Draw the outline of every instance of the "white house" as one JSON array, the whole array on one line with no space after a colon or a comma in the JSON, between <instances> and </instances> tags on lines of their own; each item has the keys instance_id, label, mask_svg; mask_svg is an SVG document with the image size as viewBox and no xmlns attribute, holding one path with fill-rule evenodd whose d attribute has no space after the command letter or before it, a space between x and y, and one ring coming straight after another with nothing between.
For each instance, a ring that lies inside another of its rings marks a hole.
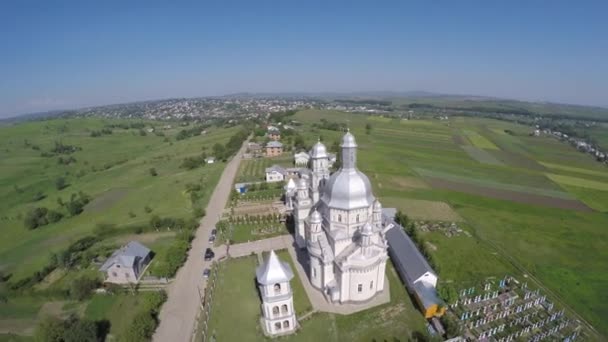
<instances>
[{"instance_id":1,"label":"white house","mask_svg":"<svg viewBox=\"0 0 608 342\"><path fill-rule=\"evenodd\" d=\"M295 154L294 155L294 164L297 166L306 166L308 163L310 158L309 154L303 151Z\"/></svg>"},{"instance_id":2,"label":"white house","mask_svg":"<svg viewBox=\"0 0 608 342\"><path fill-rule=\"evenodd\" d=\"M266 182L270 183L273 182L280 182L285 180L285 178L288 174L287 170L282 167L277 165L274 165L270 167L265 169L265 172Z\"/></svg>"},{"instance_id":3,"label":"white house","mask_svg":"<svg viewBox=\"0 0 608 342\"><path fill-rule=\"evenodd\" d=\"M293 294L290 285L290 281L294 275L288 263L279 260L273 249L267 261L256 269L256 277L262 301L262 323L264 331L271 336L288 334L294 332L297 323L293 301Z\"/></svg>"},{"instance_id":4,"label":"white house","mask_svg":"<svg viewBox=\"0 0 608 342\"><path fill-rule=\"evenodd\" d=\"M209 157L205 159L206 163L209 164L213 164L215 162L215 158L213 157Z\"/></svg>"},{"instance_id":5,"label":"white house","mask_svg":"<svg viewBox=\"0 0 608 342\"><path fill-rule=\"evenodd\" d=\"M106 261L101 267L100 271L105 273L106 277L105 282L120 284L137 283L142 272L150 261L151 257L151 253L149 249L137 241L131 241L126 245L115 251Z\"/></svg>"}]
</instances>

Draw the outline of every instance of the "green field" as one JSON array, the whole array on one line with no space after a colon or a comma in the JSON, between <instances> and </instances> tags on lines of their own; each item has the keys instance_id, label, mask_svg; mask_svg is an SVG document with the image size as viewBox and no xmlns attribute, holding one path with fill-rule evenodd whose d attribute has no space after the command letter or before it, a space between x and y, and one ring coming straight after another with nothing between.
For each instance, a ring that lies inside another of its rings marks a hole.
<instances>
[{"instance_id":1,"label":"green field","mask_svg":"<svg viewBox=\"0 0 608 342\"><path fill-rule=\"evenodd\" d=\"M607 171L589 156L551 137L534 137L529 135L531 128L513 123L488 119L459 117L441 121L433 119L396 121L369 119L365 115L311 110L297 113L295 119L304 123L303 134L311 137L320 134L330 143L339 138L343 132L316 130L308 126L322 118L336 122L348 122L359 146L358 167L369 176L376 194L386 207L398 207L411 216L440 220L444 213L432 207L438 202L447 203L464 221L464 228L472 234L448 238L440 233L432 233L425 237L434 245L433 256L439 268L440 278L448 282L463 283L483 281L486 277L501 276L507 273L527 277L540 283L553 299L577 313L602 334L608 334L608 326L602 318L608 316L608 299L604 290L608 285L608 252L606 242L608 238L608 216L604 213L608 207L608 192L601 191ZM528 204L430 187L430 177L499 191L507 191L583 202L597 211L585 212ZM479 162L462 149L465 136L473 146L493 155L501 164ZM413 200L429 200L427 208L408 205ZM372 127L371 134L366 134L365 126L368 122Z\"/></svg>"},{"instance_id":2,"label":"green field","mask_svg":"<svg viewBox=\"0 0 608 342\"><path fill-rule=\"evenodd\" d=\"M374 308L350 315L341 315L325 313L316 313L300 323L300 328L295 334L281 337L280 341L344 341L401 340L416 334L426 334L423 318L413 306L393 267L389 264L387 272L391 294L391 302ZM254 280L258 258L251 256L228 261L220 278L220 286L215 294L209 327L209 332L219 341L250 341L271 340L264 337L259 320L261 314L260 307L261 303ZM294 293L294 306L298 314L307 311L300 306L310 306L297 273L291 282ZM288 260L292 266L293 262L286 251L281 251L278 256L283 260Z\"/></svg>"},{"instance_id":3,"label":"green field","mask_svg":"<svg viewBox=\"0 0 608 342\"><path fill-rule=\"evenodd\" d=\"M98 265L85 261L86 266L64 271L58 268L33 287L33 297L6 292L7 287L29 278L49 264L51 254L61 252L80 238L97 235L101 239L86 251L85 258L93 258L99 252L109 251L131 240L141 241L155 252L156 256L149 269L152 273L165 256L168 246L173 242L175 233L150 231L150 221L153 216L191 219L195 207L204 207L224 167L223 163L208 164L189 170L180 167L184 158L198 156L203 152L211 153L213 144L226 142L239 128L207 128L208 133L181 140L175 138L181 128L179 123L171 123L174 128L162 129L168 122L134 121L88 118L84 119L58 119L30 122L0 127L0 214L0 228L4 235L0 242L0 270L8 279L8 284L0 284L0 294L7 293L9 305L18 305L5 312L0 307L0 326L12 319L15 314L23 312L23 319L34 325L48 294L65 293L74 279L81 275L99 276ZM35 229L27 229L24 222L29 211L37 207L42 207L62 213L63 217L60 221L39 226ZM58 202L68 203L72 194L84 193L91 198L83 212L73 216ZM77 147L73 153L51 153L56 143ZM116 126L111 129L112 133L94 137L91 133L113 125L126 125L127 129ZM187 183L199 185L195 198L186 190ZM141 125L143 129L127 127L134 123ZM59 187L57 181L61 176L65 184ZM110 228L101 231L100 224Z\"/></svg>"}]
</instances>

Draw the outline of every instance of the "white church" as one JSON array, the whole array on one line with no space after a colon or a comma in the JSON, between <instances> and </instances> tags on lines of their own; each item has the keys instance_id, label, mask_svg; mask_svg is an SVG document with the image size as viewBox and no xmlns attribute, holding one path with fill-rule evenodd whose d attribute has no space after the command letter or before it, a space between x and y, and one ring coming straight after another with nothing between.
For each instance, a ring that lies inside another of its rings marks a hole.
<instances>
[{"instance_id":1,"label":"white church","mask_svg":"<svg viewBox=\"0 0 608 342\"><path fill-rule=\"evenodd\" d=\"M390 227L383 222L381 203L373 196L371 184L367 176L357 169L357 144L353 135L348 131L342 138L342 168L330 175L330 157L325 147L319 140L310 151L309 167L300 171L300 179L295 182L291 181L285 187L285 201L288 208L293 210L296 244L301 248L307 250L309 257L309 275L311 284L323 293L333 303L358 303L368 301L385 289L385 270L388 257L386 232Z\"/></svg>"}]
</instances>

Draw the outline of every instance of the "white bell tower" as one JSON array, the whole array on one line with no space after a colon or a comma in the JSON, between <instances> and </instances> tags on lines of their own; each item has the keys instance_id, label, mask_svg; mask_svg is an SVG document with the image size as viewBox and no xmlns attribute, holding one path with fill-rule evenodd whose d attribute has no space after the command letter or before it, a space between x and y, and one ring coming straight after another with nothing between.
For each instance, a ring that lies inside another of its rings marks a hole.
<instances>
[{"instance_id":1,"label":"white bell tower","mask_svg":"<svg viewBox=\"0 0 608 342\"><path fill-rule=\"evenodd\" d=\"M271 336L288 334L294 332L297 324L293 302L293 294L290 285L290 281L294 276L292 271L288 263L280 261L273 249L267 261L256 269L256 277L262 300L262 310L263 316L261 321L266 334Z\"/></svg>"}]
</instances>

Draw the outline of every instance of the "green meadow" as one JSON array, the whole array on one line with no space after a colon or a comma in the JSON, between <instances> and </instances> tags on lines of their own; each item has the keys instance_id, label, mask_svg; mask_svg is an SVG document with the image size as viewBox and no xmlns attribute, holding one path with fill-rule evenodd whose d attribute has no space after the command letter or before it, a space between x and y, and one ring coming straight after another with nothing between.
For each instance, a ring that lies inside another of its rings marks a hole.
<instances>
[{"instance_id":1,"label":"green meadow","mask_svg":"<svg viewBox=\"0 0 608 342\"><path fill-rule=\"evenodd\" d=\"M441 281L456 283L477 283L489 277L500 277L507 273L520 277L525 275L545 288L550 297L580 316L602 334L608 334L608 326L602 318L608 317L608 296L604 290L608 285L608 207L607 168L567 144L546 136L529 136L533 128L518 124L483 118L453 117L448 120L421 119L411 120L371 117L363 115L330 111L309 110L296 113L296 119L303 123L302 133L310 144L320 135L329 148L344 132L321 130L311 125L321 119L347 124L356 137L359 146L358 167L369 176L376 194L386 207L397 207L415 219L458 221L469 234L447 237L439 232L424 233L425 239L433 245L432 254L438 266ZM534 200L522 203L520 199L534 196ZM373 127L366 135L366 123ZM446 218L448 211L458 216ZM450 188L441 187L442 183L450 183ZM562 207L555 207L555 201L560 201ZM482 154L470 148L478 148Z\"/></svg>"},{"instance_id":2,"label":"green meadow","mask_svg":"<svg viewBox=\"0 0 608 342\"><path fill-rule=\"evenodd\" d=\"M203 152L212 155L213 144L225 144L239 128L206 128L207 133L180 140L175 138L181 130L193 127L181 127L179 122L134 121L88 118L83 119L58 119L30 122L0 127L0 229L3 237L0 241L0 271L7 282L0 284L0 295L6 293L8 301L0 306L10 305L11 310L0 310L0 334L13 331L1 322L10 320L15 328L26 322L17 332L30 334L49 295L56 296L68 290L71 282L82 273L100 277L96 262L67 271L56 269L26 293L14 294L6 289L38 272L49 264L51 254L62 252L76 241L86 236L96 236L100 239L84 254L92 259L98 251L111 252L114 248L136 239L151 248L156 255L149 268L151 272L164 257L175 236L174 232L149 230L152 216L191 219L196 208L204 208L224 167L223 163L205 164L190 170L180 167L184 158L200 156ZM25 220L31 210L40 207L59 212L64 216L58 222L39 225L36 229L27 229ZM90 200L78 215L71 215L59 202L68 203L73 194L85 193ZM76 148L72 153L52 153L57 143ZM186 189L188 184L200 186L195 197ZM100 316L101 309L88 309L93 317ZM106 128L106 134L94 133ZM24 312L23 317L13 317L20 312ZM95 298L92 307L100 305ZM101 237L103 226L108 229Z\"/></svg>"}]
</instances>

